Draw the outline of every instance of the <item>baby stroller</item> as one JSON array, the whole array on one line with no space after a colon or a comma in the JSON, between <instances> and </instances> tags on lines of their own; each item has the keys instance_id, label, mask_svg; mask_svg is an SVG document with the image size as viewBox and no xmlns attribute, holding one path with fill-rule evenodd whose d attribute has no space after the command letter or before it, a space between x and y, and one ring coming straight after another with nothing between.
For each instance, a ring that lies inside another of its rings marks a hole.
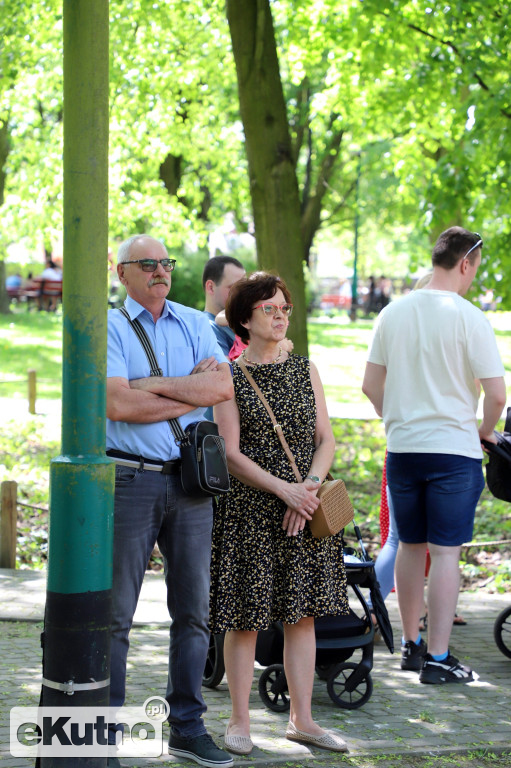
<instances>
[{"instance_id":1,"label":"baby stroller","mask_svg":"<svg viewBox=\"0 0 511 768\"><path fill-rule=\"evenodd\" d=\"M373 608L384 640L390 652L394 652L392 628L374 571L374 562L366 552L358 526L354 525L359 551L344 546L345 563L348 586L357 599L357 610L350 607L348 616L328 616L315 619L316 647L316 673L320 679L326 681L328 694L335 705L347 709L355 709L363 706L372 695L373 686L370 673L373 665L373 651L375 630L368 606L361 590L367 587L370 591ZM283 663L284 632L281 622L274 622L267 631L259 631L256 647L256 661L265 668L260 675L258 687L260 696L264 704L276 712L288 711L290 706L287 683ZM209 651L202 683L211 689L219 684L224 674L223 647L223 634L211 635ZM357 648L362 651L362 657L358 663L348 661Z\"/></svg>"},{"instance_id":2,"label":"baby stroller","mask_svg":"<svg viewBox=\"0 0 511 768\"><path fill-rule=\"evenodd\" d=\"M486 466L486 475L488 488L495 497L511 503L511 407L508 408L503 434L495 432L497 445L483 440L483 444L489 453L489 460ZM506 657L511 658L511 606L502 611L496 619L494 627L494 638L498 648Z\"/></svg>"}]
</instances>

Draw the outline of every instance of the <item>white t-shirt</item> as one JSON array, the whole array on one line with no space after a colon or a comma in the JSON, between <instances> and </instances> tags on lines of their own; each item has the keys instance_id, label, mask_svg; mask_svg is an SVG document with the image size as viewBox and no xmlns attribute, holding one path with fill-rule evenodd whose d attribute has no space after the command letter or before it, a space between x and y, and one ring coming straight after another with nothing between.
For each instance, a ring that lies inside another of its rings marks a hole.
<instances>
[{"instance_id":1,"label":"white t-shirt","mask_svg":"<svg viewBox=\"0 0 511 768\"><path fill-rule=\"evenodd\" d=\"M48 280L62 281L62 272L56 268L48 267L41 273L41 278Z\"/></svg>"},{"instance_id":2,"label":"white t-shirt","mask_svg":"<svg viewBox=\"0 0 511 768\"><path fill-rule=\"evenodd\" d=\"M493 331L483 312L454 292L426 289L414 291L385 308L377 318L368 358L369 362L385 366L387 370L382 414L386 430L388 451L395 452L445 453L477 458L482 458L476 414L478 400L475 379L501 377L504 372Z\"/></svg>"}]
</instances>

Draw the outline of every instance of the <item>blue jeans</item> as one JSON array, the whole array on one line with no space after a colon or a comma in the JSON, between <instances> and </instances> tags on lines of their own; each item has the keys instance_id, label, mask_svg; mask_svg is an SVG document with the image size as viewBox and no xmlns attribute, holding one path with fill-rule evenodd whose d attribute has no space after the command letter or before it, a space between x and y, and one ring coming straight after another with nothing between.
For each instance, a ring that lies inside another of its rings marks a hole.
<instances>
[{"instance_id":1,"label":"blue jeans","mask_svg":"<svg viewBox=\"0 0 511 768\"><path fill-rule=\"evenodd\" d=\"M172 621L170 629L168 679L166 697L170 707L169 722L177 736L194 737L206 732L202 717L206 709L201 690L203 673L209 642L208 618L212 520L212 500L186 496L182 490L179 475L166 475L153 471L142 471L117 465L114 514L113 607L111 642L111 671L110 706L122 706L125 698L126 663L129 644L129 633L149 558L157 541L164 560L168 610Z\"/></svg>"},{"instance_id":2,"label":"blue jeans","mask_svg":"<svg viewBox=\"0 0 511 768\"><path fill-rule=\"evenodd\" d=\"M381 593L384 600L392 590L394 586L394 569L399 540L394 514L394 510L389 488L387 487L387 500L389 512L389 525L387 538L384 545L377 557L375 567L375 574L380 586ZM367 601L369 608L372 609L372 602L370 598Z\"/></svg>"}]
</instances>

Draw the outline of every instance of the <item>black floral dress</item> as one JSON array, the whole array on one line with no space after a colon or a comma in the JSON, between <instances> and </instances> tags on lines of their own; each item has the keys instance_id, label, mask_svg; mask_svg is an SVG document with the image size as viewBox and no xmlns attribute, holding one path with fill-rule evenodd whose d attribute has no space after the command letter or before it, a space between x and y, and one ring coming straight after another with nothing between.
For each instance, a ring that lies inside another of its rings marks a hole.
<instances>
[{"instance_id":1,"label":"black floral dress","mask_svg":"<svg viewBox=\"0 0 511 768\"><path fill-rule=\"evenodd\" d=\"M318 539L313 538L308 525L296 536L289 536L281 529L286 504L272 494L245 485L231 475L231 489L228 494L219 498L214 519L211 576L210 613L210 629L214 632L229 630L264 630L275 620L292 624L307 616L343 615L349 612L341 535ZM264 393L283 431L303 478L308 474L313 457L316 410L308 359L291 355L283 364L266 364L250 369L256 382ZM296 482L293 471L265 409L240 367L235 362L233 369L235 396L240 414L240 450L264 469L289 482Z\"/></svg>"}]
</instances>

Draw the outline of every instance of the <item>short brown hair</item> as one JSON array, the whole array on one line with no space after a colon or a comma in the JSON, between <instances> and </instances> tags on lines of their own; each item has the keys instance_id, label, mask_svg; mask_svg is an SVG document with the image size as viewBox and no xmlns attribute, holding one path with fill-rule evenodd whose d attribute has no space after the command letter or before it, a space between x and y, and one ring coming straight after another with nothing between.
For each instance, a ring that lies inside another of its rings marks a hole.
<instances>
[{"instance_id":1,"label":"short brown hair","mask_svg":"<svg viewBox=\"0 0 511 768\"><path fill-rule=\"evenodd\" d=\"M277 275L262 271L258 271L234 284L230 291L225 308L226 317L229 327L247 344L249 340L248 331L242 324L250 320L253 312L253 304L272 298L280 288L285 298L285 301L289 303L291 299L290 293L284 281Z\"/></svg>"},{"instance_id":2,"label":"short brown hair","mask_svg":"<svg viewBox=\"0 0 511 768\"><path fill-rule=\"evenodd\" d=\"M226 265L230 264L244 270L244 268L241 262L234 257L227 255L220 255L209 258L204 267L202 279L203 288L205 288L206 281L210 279L217 285L222 281Z\"/></svg>"},{"instance_id":3,"label":"short brown hair","mask_svg":"<svg viewBox=\"0 0 511 768\"><path fill-rule=\"evenodd\" d=\"M481 239L480 235L458 226L454 226L443 232L438 238L432 253L432 262L433 266L439 266L447 270L453 269L461 258ZM471 264L474 263L478 251L477 247L468 257Z\"/></svg>"}]
</instances>

